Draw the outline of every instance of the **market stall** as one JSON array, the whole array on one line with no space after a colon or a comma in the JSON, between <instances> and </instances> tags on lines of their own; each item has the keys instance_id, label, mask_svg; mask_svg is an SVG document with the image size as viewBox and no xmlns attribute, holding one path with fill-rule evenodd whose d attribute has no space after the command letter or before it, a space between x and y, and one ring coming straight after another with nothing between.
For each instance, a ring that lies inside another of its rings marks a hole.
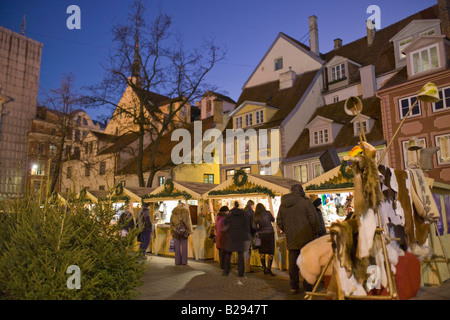
<instances>
[{"instance_id":1,"label":"market stall","mask_svg":"<svg viewBox=\"0 0 450 320\"><path fill-rule=\"evenodd\" d=\"M272 214L276 219L281 202L281 197L285 194L291 193L291 187L300 182L282 177L267 175L255 175L247 174L242 170L238 170L232 179L227 180L204 195L204 198L209 200L208 203L216 215L221 206L228 206L230 209L234 207L234 202L238 200L241 208L244 208L248 200L253 200L255 204L262 203ZM275 262L279 269L283 270L287 268L287 250L284 238L277 229L274 222L276 249L274 257ZM252 250L251 264L260 266L260 261L258 252ZM218 253L216 249L215 256L215 260L218 260Z\"/></svg>"},{"instance_id":2,"label":"market stall","mask_svg":"<svg viewBox=\"0 0 450 320\"><path fill-rule=\"evenodd\" d=\"M208 213L202 196L217 185L212 184L183 181L177 181L167 180L165 184L157 188L143 198L143 201L151 204L150 211L154 221L154 232L152 236L152 252L159 255L175 255L169 251L169 244L172 237L170 229L170 219L172 211L177 205L179 201L185 202L191 214L191 218L194 232L188 239L188 257L197 259L212 259L214 254L213 247L213 241L208 238L210 225L212 224L211 217Z\"/></svg>"},{"instance_id":3,"label":"market stall","mask_svg":"<svg viewBox=\"0 0 450 320\"><path fill-rule=\"evenodd\" d=\"M353 203L352 205L354 189L353 176L345 161L339 166L329 171L328 171L316 178L307 182L302 185L306 193L313 200L318 197L322 199L322 213L324 217L324 221L327 228L334 222L344 220L353 210Z\"/></svg>"}]
</instances>

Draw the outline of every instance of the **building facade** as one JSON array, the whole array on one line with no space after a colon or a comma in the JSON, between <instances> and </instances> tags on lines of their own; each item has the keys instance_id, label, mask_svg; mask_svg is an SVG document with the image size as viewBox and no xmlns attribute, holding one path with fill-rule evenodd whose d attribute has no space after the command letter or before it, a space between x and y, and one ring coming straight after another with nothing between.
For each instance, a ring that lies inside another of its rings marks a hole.
<instances>
[{"instance_id":1,"label":"building facade","mask_svg":"<svg viewBox=\"0 0 450 320\"><path fill-rule=\"evenodd\" d=\"M31 123L36 114L41 59L43 44L0 26L0 128L0 199L15 197L24 195L27 170L28 141L27 143L28 133L31 128Z\"/></svg>"}]
</instances>

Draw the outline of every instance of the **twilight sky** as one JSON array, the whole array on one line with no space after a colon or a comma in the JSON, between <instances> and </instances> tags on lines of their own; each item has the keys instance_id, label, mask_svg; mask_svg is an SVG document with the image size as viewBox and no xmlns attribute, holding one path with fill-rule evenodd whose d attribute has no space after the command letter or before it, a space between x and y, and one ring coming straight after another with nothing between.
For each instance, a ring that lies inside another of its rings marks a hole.
<instances>
[{"instance_id":1,"label":"twilight sky","mask_svg":"<svg viewBox=\"0 0 450 320\"><path fill-rule=\"evenodd\" d=\"M237 102L244 84L279 33L283 32L309 46L309 36L308 17L314 14L318 17L319 47L321 53L325 53L333 49L333 39L341 37L344 45L366 35L365 21L372 13L365 13L370 5L380 6L381 16L381 29L414 13L436 4L438 0L324 0L320 1L282 0L144 0L148 20L152 19L161 5L163 12L169 14L173 20L173 30L181 35L185 44L198 47L203 39L214 37L217 44L227 48L227 58L213 69L207 78L208 82L218 87L220 92L224 92ZM132 0L0 0L0 25L20 33L23 16L26 15L26 24L25 35L44 44L41 65L39 96L41 101L48 89L58 88L62 75L72 71L75 76L75 83L78 88L97 83L102 79L103 70L100 64L108 55L108 50L112 47L111 28L115 21L126 20ZM65 12L70 5L78 5L81 10L81 30L69 30L66 26L66 22L70 15ZM95 110L86 110L94 119L109 115L110 110Z\"/></svg>"}]
</instances>

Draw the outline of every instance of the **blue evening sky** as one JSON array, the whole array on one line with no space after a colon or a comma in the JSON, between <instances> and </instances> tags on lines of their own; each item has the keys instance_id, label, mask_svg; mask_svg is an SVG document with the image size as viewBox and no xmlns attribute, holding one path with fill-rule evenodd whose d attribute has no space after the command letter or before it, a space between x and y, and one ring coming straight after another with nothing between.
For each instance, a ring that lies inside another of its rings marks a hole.
<instances>
[{"instance_id":1,"label":"blue evening sky","mask_svg":"<svg viewBox=\"0 0 450 320\"><path fill-rule=\"evenodd\" d=\"M314 14L318 17L319 41L320 52L325 53L333 49L333 39L341 37L344 45L366 35L365 21L371 14L365 12L370 5L379 5L381 12L381 29L414 13L436 4L438 0L335 0L317 1L283 0L144 0L149 20L154 16L161 5L163 12L172 16L174 30L181 35L185 44L195 47L200 45L201 41L206 38L214 37L217 44L227 47L227 59L218 64L206 79L237 102L243 85L251 74L278 34L282 32L309 45L308 17ZM99 82L102 78L103 70L100 63L107 58L109 49L112 45L110 30L115 21L123 21L127 16L133 0L0 0L0 25L20 33L23 16L26 15L26 24L25 35L44 44L41 66L39 96L41 100L47 90L59 87L59 81L64 73L74 72L76 85L79 88ZM73 4L81 8L81 30L69 30L66 26L66 21L70 15L66 13L67 7ZM86 110L94 119L109 114L109 110L90 110Z\"/></svg>"}]
</instances>

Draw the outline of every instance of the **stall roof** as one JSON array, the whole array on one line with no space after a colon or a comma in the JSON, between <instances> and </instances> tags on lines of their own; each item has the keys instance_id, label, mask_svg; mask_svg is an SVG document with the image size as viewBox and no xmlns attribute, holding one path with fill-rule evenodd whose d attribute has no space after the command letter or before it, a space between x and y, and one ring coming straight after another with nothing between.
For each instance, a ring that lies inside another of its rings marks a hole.
<instances>
[{"instance_id":1,"label":"stall roof","mask_svg":"<svg viewBox=\"0 0 450 320\"><path fill-rule=\"evenodd\" d=\"M344 177L340 171L340 165L334 168L311 180L301 185L306 193L313 194L333 193L348 192L352 192L355 188L352 186L348 187L344 187L345 184L353 183L353 179L349 179ZM308 190L308 186L309 187L314 185L319 186L319 189L314 189ZM328 188L324 187L328 184L331 185L336 185L336 187L332 187ZM340 185L343 187L338 187Z\"/></svg>"},{"instance_id":2,"label":"stall roof","mask_svg":"<svg viewBox=\"0 0 450 320\"><path fill-rule=\"evenodd\" d=\"M106 190L86 190L86 197L96 203L100 200L98 199L104 198L110 195L110 193Z\"/></svg>"},{"instance_id":3,"label":"stall roof","mask_svg":"<svg viewBox=\"0 0 450 320\"><path fill-rule=\"evenodd\" d=\"M140 202L144 196L149 195L150 193L156 189L156 187L149 188L143 187L129 187L125 186L124 189L123 193L128 196L129 196L132 201L138 201Z\"/></svg>"},{"instance_id":4,"label":"stall roof","mask_svg":"<svg viewBox=\"0 0 450 320\"><path fill-rule=\"evenodd\" d=\"M257 175L247 174L248 179L248 183L267 188L271 190L275 195L282 195L290 193L292 185L300 184L300 182L295 180L290 179L277 176L267 175ZM208 193L212 191L217 191L224 190L233 186L234 184L233 179L229 179L204 194L204 198L220 198L226 196L233 196L233 194L221 195L209 195ZM237 193L235 195L241 195L243 194Z\"/></svg>"},{"instance_id":5,"label":"stall roof","mask_svg":"<svg viewBox=\"0 0 450 320\"><path fill-rule=\"evenodd\" d=\"M213 188L218 185L198 182L180 181L173 181L174 189L175 189L181 192L186 192L191 195L193 199L201 199L205 193L209 192ZM154 202L167 200L171 198L166 196L162 196L160 197L155 197L149 198L144 201L148 202ZM165 185L162 185L153 190L150 195L154 196L165 191ZM183 196L176 196L178 197L173 197L173 199L183 199Z\"/></svg>"}]
</instances>

